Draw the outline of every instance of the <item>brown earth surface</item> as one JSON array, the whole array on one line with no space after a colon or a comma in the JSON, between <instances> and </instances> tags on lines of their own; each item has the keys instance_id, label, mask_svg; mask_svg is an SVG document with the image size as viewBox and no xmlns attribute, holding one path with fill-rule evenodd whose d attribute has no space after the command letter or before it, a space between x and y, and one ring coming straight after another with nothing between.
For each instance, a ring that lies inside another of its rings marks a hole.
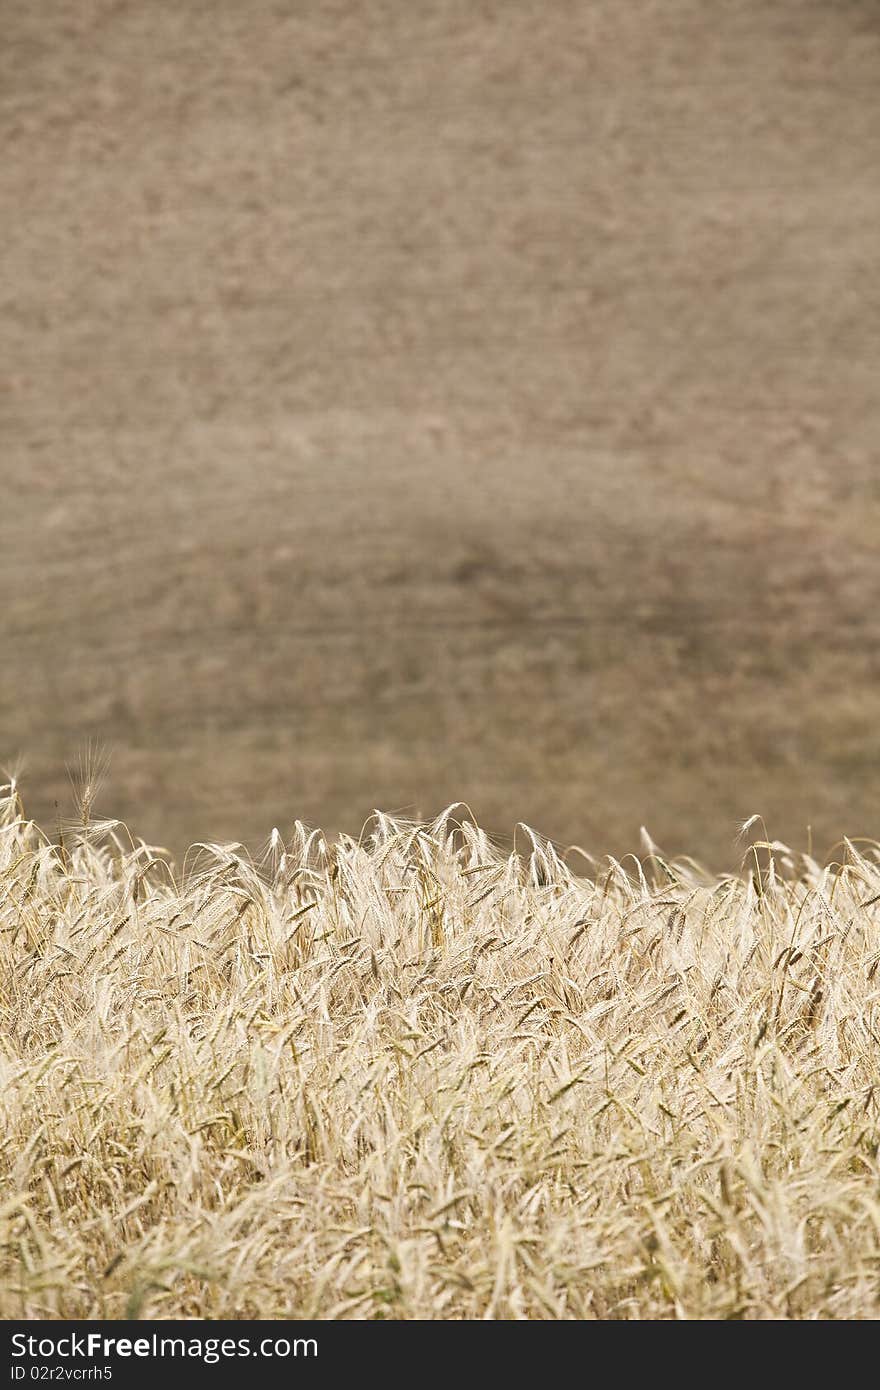
<instances>
[{"instance_id":1,"label":"brown earth surface","mask_svg":"<svg viewBox=\"0 0 880 1390\"><path fill-rule=\"evenodd\" d=\"M26 806L39 819L71 807L66 769L88 737L104 740L113 761L100 808L178 854L194 838L260 840L297 818L355 832L374 806L426 815L461 797L488 827L508 836L519 819L597 852L637 849L640 823L666 848L733 865L736 820L761 810L773 834L824 852L841 833L877 835L880 716L880 5L869 0L512 0L316 1L0 2L0 203L5 271L0 292L0 763L22 758Z\"/></svg>"}]
</instances>

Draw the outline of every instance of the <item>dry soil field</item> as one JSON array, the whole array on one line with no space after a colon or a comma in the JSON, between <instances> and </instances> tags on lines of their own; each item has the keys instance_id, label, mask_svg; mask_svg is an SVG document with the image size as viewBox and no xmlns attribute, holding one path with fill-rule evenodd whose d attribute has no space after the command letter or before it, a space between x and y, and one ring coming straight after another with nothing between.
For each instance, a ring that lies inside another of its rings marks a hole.
<instances>
[{"instance_id":1,"label":"dry soil field","mask_svg":"<svg viewBox=\"0 0 880 1390\"><path fill-rule=\"evenodd\" d=\"M259 840L296 818L354 832L374 805L426 814L463 797L489 828L509 834L518 818L596 851L632 849L643 821L663 845L729 864L736 818L762 809L775 833L821 851L844 831L876 833L880 491L880 8L867 0L578 0L269 3L61 0L7 4L0 48L0 202L5 271L0 314L0 761L24 757L27 806L49 825L84 736L100 736L114 752L104 805L179 854L192 838Z\"/></svg>"}]
</instances>

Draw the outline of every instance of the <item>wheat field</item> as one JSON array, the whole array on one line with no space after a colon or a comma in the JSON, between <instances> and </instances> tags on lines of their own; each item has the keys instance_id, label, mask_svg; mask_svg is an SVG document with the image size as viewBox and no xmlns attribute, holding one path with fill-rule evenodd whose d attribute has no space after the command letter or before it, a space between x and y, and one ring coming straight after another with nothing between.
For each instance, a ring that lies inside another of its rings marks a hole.
<instances>
[{"instance_id":1,"label":"wheat field","mask_svg":"<svg viewBox=\"0 0 880 1390\"><path fill-rule=\"evenodd\" d=\"M7 1318L860 1318L880 1313L880 1191L878 1187L880 864L877 845L845 842L828 866L764 840L747 851L747 873L713 879L692 862L667 863L646 837L639 859L593 863L581 852L562 853L520 826L514 852L502 851L458 809L420 826L378 815L360 838L329 841L297 824L286 841L275 831L259 864L233 846L197 846L179 871L119 825L89 815L47 836L27 819L14 783L0 803L0 941L3 993L0 1050L0 1314Z\"/></svg>"}]
</instances>

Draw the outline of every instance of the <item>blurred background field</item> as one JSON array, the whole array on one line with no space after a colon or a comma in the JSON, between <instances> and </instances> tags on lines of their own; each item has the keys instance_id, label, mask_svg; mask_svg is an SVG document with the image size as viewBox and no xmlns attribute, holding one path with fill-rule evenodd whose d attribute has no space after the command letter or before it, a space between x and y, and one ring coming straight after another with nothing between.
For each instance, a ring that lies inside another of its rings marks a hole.
<instances>
[{"instance_id":1,"label":"blurred background field","mask_svg":"<svg viewBox=\"0 0 880 1390\"><path fill-rule=\"evenodd\" d=\"M0 326L0 763L18 762L27 811L45 822L70 798L65 766L92 737L113 753L101 808L179 855L192 839L261 841L296 818L355 833L374 806L427 817L460 797L488 829L509 836L517 819L598 853L637 849L640 823L670 852L691 851L716 868L736 863L736 820L760 809L774 835L821 852L843 833L878 834L880 410L880 7L871 0L692 0L318 3L47 0L4 10L0 70L0 199L5 269Z\"/></svg>"}]
</instances>

